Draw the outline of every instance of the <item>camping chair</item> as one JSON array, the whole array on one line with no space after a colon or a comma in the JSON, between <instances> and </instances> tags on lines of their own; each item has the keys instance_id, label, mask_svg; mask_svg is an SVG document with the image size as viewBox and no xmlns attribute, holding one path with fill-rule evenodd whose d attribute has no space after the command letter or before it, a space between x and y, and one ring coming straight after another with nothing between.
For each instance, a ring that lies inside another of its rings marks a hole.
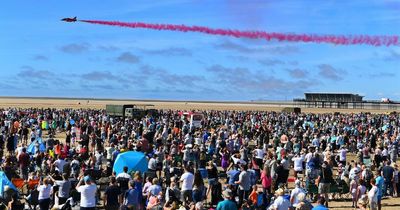
<instances>
[{"instance_id":1,"label":"camping chair","mask_svg":"<svg viewBox=\"0 0 400 210\"><path fill-rule=\"evenodd\" d=\"M34 179L36 180L29 180L28 182L28 186L29 190L33 190L35 187L39 185L39 181L41 180L37 179Z\"/></svg>"},{"instance_id":2,"label":"camping chair","mask_svg":"<svg viewBox=\"0 0 400 210\"><path fill-rule=\"evenodd\" d=\"M315 181L306 181L306 190L308 197L309 195L311 200L315 200L316 196L317 194L318 196L318 186L313 182Z\"/></svg>"},{"instance_id":3,"label":"camping chair","mask_svg":"<svg viewBox=\"0 0 400 210\"><path fill-rule=\"evenodd\" d=\"M330 189L330 193L334 194L331 196L335 198L335 195L338 194L340 199L346 199L350 198L350 191L349 187L345 181L341 180L337 180L331 184Z\"/></svg>"},{"instance_id":4,"label":"camping chair","mask_svg":"<svg viewBox=\"0 0 400 210\"><path fill-rule=\"evenodd\" d=\"M350 188L348 184L343 180L339 180L337 184L339 193L342 198L344 197L345 199L349 199L351 197Z\"/></svg>"}]
</instances>

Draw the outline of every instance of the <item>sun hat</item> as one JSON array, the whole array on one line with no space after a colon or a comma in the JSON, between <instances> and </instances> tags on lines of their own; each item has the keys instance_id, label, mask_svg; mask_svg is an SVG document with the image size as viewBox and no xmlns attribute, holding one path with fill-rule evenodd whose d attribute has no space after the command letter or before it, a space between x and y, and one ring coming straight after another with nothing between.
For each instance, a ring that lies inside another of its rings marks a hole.
<instances>
[{"instance_id":1,"label":"sun hat","mask_svg":"<svg viewBox=\"0 0 400 210\"><path fill-rule=\"evenodd\" d=\"M279 189L275 191L275 194L279 196L285 195L284 194L284 189L280 188Z\"/></svg>"},{"instance_id":2,"label":"sun hat","mask_svg":"<svg viewBox=\"0 0 400 210\"><path fill-rule=\"evenodd\" d=\"M225 198L229 199L232 198L232 191L229 189L225 189L227 190L224 190L222 194L224 198Z\"/></svg>"}]
</instances>

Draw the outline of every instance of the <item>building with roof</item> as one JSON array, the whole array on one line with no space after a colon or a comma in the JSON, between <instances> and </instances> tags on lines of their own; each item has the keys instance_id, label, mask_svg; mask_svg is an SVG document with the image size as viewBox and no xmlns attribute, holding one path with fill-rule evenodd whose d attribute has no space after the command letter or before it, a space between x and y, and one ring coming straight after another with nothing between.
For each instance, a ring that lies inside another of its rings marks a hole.
<instances>
[{"instance_id":1,"label":"building with roof","mask_svg":"<svg viewBox=\"0 0 400 210\"><path fill-rule=\"evenodd\" d=\"M300 103L306 107L314 108L363 108L364 103L363 98L364 96L358 95L360 94L344 93L304 93L305 97L304 99L294 99L295 102Z\"/></svg>"}]
</instances>

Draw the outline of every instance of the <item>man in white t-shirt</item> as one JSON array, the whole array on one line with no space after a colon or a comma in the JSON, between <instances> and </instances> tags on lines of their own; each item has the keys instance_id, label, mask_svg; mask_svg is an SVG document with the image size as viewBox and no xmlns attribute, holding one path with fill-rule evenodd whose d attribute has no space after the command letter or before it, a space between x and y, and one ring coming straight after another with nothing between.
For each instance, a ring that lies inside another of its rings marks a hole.
<instances>
[{"instance_id":1,"label":"man in white t-shirt","mask_svg":"<svg viewBox=\"0 0 400 210\"><path fill-rule=\"evenodd\" d=\"M124 178L129 180L130 182L132 179L131 175L128 174L128 167L126 166L123 167L123 172L118 174L116 178L117 178L118 181L118 178Z\"/></svg>"},{"instance_id":2,"label":"man in white t-shirt","mask_svg":"<svg viewBox=\"0 0 400 210\"><path fill-rule=\"evenodd\" d=\"M255 156L257 163L257 165L260 167L262 167L263 159L264 159L265 151L263 150L262 145L259 145L257 149L255 149L255 153L256 157Z\"/></svg>"},{"instance_id":3,"label":"man in white t-shirt","mask_svg":"<svg viewBox=\"0 0 400 210\"><path fill-rule=\"evenodd\" d=\"M63 172L64 164L65 166L66 162L60 155L57 160L53 163L53 166L55 166L55 170L59 171L60 174L64 173Z\"/></svg>"},{"instance_id":4,"label":"man in white t-shirt","mask_svg":"<svg viewBox=\"0 0 400 210\"><path fill-rule=\"evenodd\" d=\"M192 200L192 192L194 180L194 176L189 170L187 167L184 167L185 173L181 175L180 181L182 184L181 191L182 189L182 194L183 202L188 203L190 203Z\"/></svg>"},{"instance_id":5,"label":"man in white t-shirt","mask_svg":"<svg viewBox=\"0 0 400 210\"><path fill-rule=\"evenodd\" d=\"M107 157L106 157L108 162L112 163L112 155L115 150L115 147L113 143L111 143L109 148L108 146L106 149L107 153Z\"/></svg>"},{"instance_id":6,"label":"man in white t-shirt","mask_svg":"<svg viewBox=\"0 0 400 210\"><path fill-rule=\"evenodd\" d=\"M256 158L261 159L263 159L265 154L265 152L260 144L259 148L255 149L256 154Z\"/></svg>"},{"instance_id":7,"label":"man in white t-shirt","mask_svg":"<svg viewBox=\"0 0 400 210\"><path fill-rule=\"evenodd\" d=\"M303 172L303 164L304 158L298 154L296 156L292 158L292 160L294 163L294 175L297 179L298 174Z\"/></svg>"},{"instance_id":8,"label":"man in white t-shirt","mask_svg":"<svg viewBox=\"0 0 400 210\"><path fill-rule=\"evenodd\" d=\"M84 176L86 177L81 177L81 178L77 186L76 187L77 191L81 193L80 208L82 210L91 210L96 208L96 194L97 188L96 184L92 183L92 182L89 176ZM84 184L84 185L81 184L85 183Z\"/></svg>"},{"instance_id":9,"label":"man in white t-shirt","mask_svg":"<svg viewBox=\"0 0 400 210\"><path fill-rule=\"evenodd\" d=\"M306 163L309 163L314 156L313 151L314 153L314 148L312 147L309 148L310 151L305 155L305 159Z\"/></svg>"}]
</instances>

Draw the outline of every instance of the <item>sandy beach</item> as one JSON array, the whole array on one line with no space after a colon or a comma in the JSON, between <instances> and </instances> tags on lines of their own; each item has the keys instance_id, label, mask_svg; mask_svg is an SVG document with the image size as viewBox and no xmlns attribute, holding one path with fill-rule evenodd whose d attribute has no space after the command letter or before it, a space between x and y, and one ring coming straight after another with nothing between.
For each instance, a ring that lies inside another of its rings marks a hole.
<instances>
[{"instance_id":1,"label":"sandy beach","mask_svg":"<svg viewBox=\"0 0 400 210\"><path fill-rule=\"evenodd\" d=\"M62 108L85 109L105 109L107 104L121 104L152 105L147 108L161 109L184 110L239 110L268 111L282 111L283 108L288 107L284 103L280 104L275 102L273 104L266 102L234 102L200 101L178 101L156 100L132 100L122 99L124 100L116 99L95 99L61 98L45 98L11 97L0 97L0 108L6 108L10 107L21 108L27 108L31 107L38 108ZM355 109L345 109L301 108L302 112L309 113L330 113L334 112L349 113L369 112L374 113L387 113L393 110Z\"/></svg>"},{"instance_id":2,"label":"sandy beach","mask_svg":"<svg viewBox=\"0 0 400 210\"><path fill-rule=\"evenodd\" d=\"M0 97L0 108L6 108L10 107L17 108L26 108L30 107L41 108L55 108L92 109L105 109L107 104L130 104L145 105L151 104L153 109L196 110L243 110L266 111L281 111L285 106L284 104L280 105L274 105L258 102L225 102L227 103L219 102L189 102L181 101L139 100L122 100L100 99L85 99L51 98L29 98L7 97ZM312 113L327 113L331 112L354 113L360 112L383 113L391 112L388 110L371 110L349 109L331 109L309 108L303 108L301 112ZM330 202L330 209L344 210L348 209L352 209L350 199ZM390 198L382 200L383 208L381 209L388 209L392 210L399 209L400 198ZM64 133L58 133L56 137L63 142L64 139ZM354 155L350 155L350 159L354 159Z\"/></svg>"}]
</instances>

